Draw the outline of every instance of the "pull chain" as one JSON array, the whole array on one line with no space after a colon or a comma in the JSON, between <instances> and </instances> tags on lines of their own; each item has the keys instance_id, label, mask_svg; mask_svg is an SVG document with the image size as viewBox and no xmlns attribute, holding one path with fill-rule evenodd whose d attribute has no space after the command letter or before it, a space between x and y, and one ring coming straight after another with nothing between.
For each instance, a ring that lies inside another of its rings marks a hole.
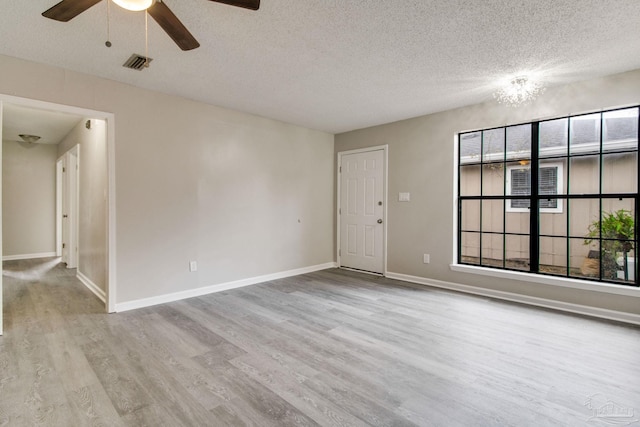
<instances>
[{"instance_id":1,"label":"pull chain","mask_svg":"<svg viewBox=\"0 0 640 427\"><path fill-rule=\"evenodd\" d=\"M148 41L148 12L144 11L145 17L145 67L149 68Z\"/></svg>"},{"instance_id":2,"label":"pull chain","mask_svg":"<svg viewBox=\"0 0 640 427\"><path fill-rule=\"evenodd\" d=\"M112 44L110 41L110 4L111 0L107 0L107 40L105 43L106 47L108 47L108 48L112 46Z\"/></svg>"}]
</instances>

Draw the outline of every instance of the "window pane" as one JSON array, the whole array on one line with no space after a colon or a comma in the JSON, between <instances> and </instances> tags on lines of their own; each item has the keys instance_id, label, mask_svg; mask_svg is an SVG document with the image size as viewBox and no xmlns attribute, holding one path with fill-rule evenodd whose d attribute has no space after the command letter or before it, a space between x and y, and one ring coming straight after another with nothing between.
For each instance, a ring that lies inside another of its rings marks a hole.
<instances>
[{"instance_id":1,"label":"window pane","mask_svg":"<svg viewBox=\"0 0 640 427\"><path fill-rule=\"evenodd\" d=\"M589 244L585 244L584 239L570 239L570 255L571 269L570 274L572 277L595 278L599 278L600 264L600 258L599 241L593 241Z\"/></svg>"},{"instance_id":2,"label":"window pane","mask_svg":"<svg viewBox=\"0 0 640 427\"><path fill-rule=\"evenodd\" d=\"M501 200L484 200L482 203L482 232L489 232L487 231L503 233L504 202Z\"/></svg>"},{"instance_id":3,"label":"window pane","mask_svg":"<svg viewBox=\"0 0 640 427\"><path fill-rule=\"evenodd\" d=\"M625 150L638 148L638 107L629 109L607 112L603 114L603 123L604 127L603 138L603 151Z\"/></svg>"},{"instance_id":4,"label":"window pane","mask_svg":"<svg viewBox=\"0 0 640 427\"><path fill-rule=\"evenodd\" d=\"M594 240L600 237L600 247L602 259L602 279L612 281L624 281L627 272L624 265L626 257L635 257L635 215L633 199L614 199L602 199L602 212L599 221L595 221L590 224L590 236Z\"/></svg>"},{"instance_id":5,"label":"window pane","mask_svg":"<svg viewBox=\"0 0 640 427\"><path fill-rule=\"evenodd\" d=\"M483 165L483 168L482 195L504 195L504 163L492 163Z\"/></svg>"},{"instance_id":6,"label":"window pane","mask_svg":"<svg viewBox=\"0 0 640 427\"><path fill-rule=\"evenodd\" d=\"M561 119L542 122L539 125L539 154L540 158L567 155L568 145L568 120L565 118Z\"/></svg>"},{"instance_id":7,"label":"window pane","mask_svg":"<svg viewBox=\"0 0 640 427\"><path fill-rule=\"evenodd\" d=\"M480 200L462 200L461 203L461 226L463 231L480 231Z\"/></svg>"},{"instance_id":8,"label":"window pane","mask_svg":"<svg viewBox=\"0 0 640 427\"><path fill-rule=\"evenodd\" d=\"M476 233L462 232L461 235L461 261L465 263L476 264L480 264L480 234Z\"/></svg>"},{"instance_id":9,"label":"window pane","mask_svg":"<svg viewBox=\"0 0 640 427\"><path fill-rule=\"evenodd\" d=\"M482 243L481 264L484 266L503 267L504 262L503 253L503 234L498 234L482 233Z\"/></svg>"},{"instance_id":10,"label":"window pane","mask_svg":"<svg viewBox=\"0 0 640 427\"><path fill-rule=\"evenodd\" d=\"M599 113L573 117L570 120L570 154L596 153L600 151L600 121L601 115Z\"/></svg>"},{"instance_id":11,"label":"window pane","mask_svg":"<svg viewBox=\"0 0 640 427\"><path fill-rule=\"evenodd\" d=\"M539 195L558 195L558 167L553 167L541 166L539 169L539 175L538 179L539 183Z\"/></svg>"},{"instance_id":12,"label":"window pane","mask_svg":"<svg viewBox=\"0 0 640 427\"><path fill-rule=\"evenodd\" d=\"M615 212L620 210L624 210L628 211L632 213L635 212L634 205L634 200L631 198L615 198L611 199L603 199L602 204L602 212Z\"/></svg>"},{"instance_id":13,"label":"window pane","mask_svg":"<svg viewBox=\"0 0 640 427\"><path fill-rule=\"evenodd\" d=\"M602 189L602 193L633 193L637 192L637 172L638 155L636 151L635 153L627 153L607 154L603 156Z\"/></svg>"},{"instance_id":14,"label":"window pane","mask_svg":"<svg viewBox=\"0 0 640 427\"><path fill-rule=\"evenodd\" d=\"M481 132L474 132L470 133L460 134L460 163L462 164L472 162L480 162L481 146Z\"/></svg>"},{"instance_id":15,"label":"window pane","mask_svg":"<svg viewBox=\"0 0 640 427\"><path fill-rule=\"evenodd\" d=\"M540 260L540 272L566 276L567 274L567 239L565 238L540 237Z\"/></svg>"},{"instance_id":16,"label":"window pane","mask_svg":"<svg viewBox=\"0 0 640 427\"><path fill-rule=\"evenodd\" d=\"M563 176L564 170L561 163L548 164L542 163L539 168L538 175L539 195L541 196L539 200L539 206L542 212L562 212L563 208L563 200L558 198L550 197L547 198L543 196L553 196L562 193L564 180Z\"/></svg>"},{"instance_id":17,"label":"window pane","mask_svg":"<svg viewBox=\"0 0 640 427\"><path fill-rule=\"evenodd\" d=\"M480 185L481 179L480 172L481 174L481 165L462 165L460 168L460 196L479 196L481 189Z\"/></svg>"},{"instance_id":18,"label":"window pane","mask_svg":"<svg viewBox=\"0 0 640 427\"><path fill-rule=\"evenodd\" d=\"M637 255L632 251L628 253L627 252L626 265L623 257L618 257L617 262L618 268L616 272L616 279L621 282L625 284L634 284L636 275L638 273L637 266Z\"/></svg>"},{"instance_id":19,"label":"window pane","mask_svg":"<svg viewBox=\"0 0 640 427\"><path fill-rule=\"evenodd\" d=\"M506 235L506 268L528 271L530 270L529 239L529 236L520 236Z\"/></svg>"},{"instance_id":20,"label":"window pane","mask_svg":"<svg viewBox=\"0 0 640 427\"><path fill-rule=\"evenodd\" d=\"M497 129L488 130L482 132L483 138L483 162L504 161L505 139L505 128L499 128Z\"/></svg>"},{"instance_id":21,"label":"window pane","mask_svg":"<svg viewBox=\"0 0 640 427\"><path fill-rule=\"evenodd\" d=\"M505 232L510 233L529 234L530 228L529 221L530 223L530 211L526 211L522 212L505 212Z\"/></svg>"},{"instance_id":22,"label":"window pane","mask_svg":"<svg viewBox=\"0 0 640 427\"><path fill-rule=\"evenodd\" d=\"M568 201L570 216L569 220L570 226L570 236L577 238L585 238L589 233L589 225L598 220L600 205L599 199L571 199Z\"/></svg>"},{"instance_id":23,"label":"window pane","mask_svg":"<svg viewBox=\"0 0 640 427\"><path fill-rule=\"evenodd\" d=\"M531 175L529 167L523 167L521 168L514 168L510 170L510 190L511 195L531 195Z\"/></svg>"},{"instance_id":24,"label":"window pane","mask_svg":"<svg viewBox=\"0 0 640 427\"><path fill-rule=\"evenodd\" d=\"M531 193L531 180L530 167L528 164L524 165L514 162L515 163L510 163L507 169L507 195L518 195L529 196ZM508 211L519 211L523 212L530 207L530 199L511 199L507 201Z\"/></svg>"},{"instance_id":25,"label":"window pane","mask_svg":"<svg viewBox=\"0 0 640 427\"><path fill-rule=\"evenodd\" d=\"M598 194L600 190L599 184L600 182L600 155L594 155L592 156L588 156L572 157L570 160L569 185L571 194Z\"/></svg>"},{"instance_id":26,"label":"window pane","mask_svg":"<svg viewBox=\"0 0 640 427\"><path fill-rule=\"evenodd\" d=\"M551 213L542 211L539 215L539 231L541 235L554 236L567 236L567 219L566 212ZM555 204L564 202L563 200L559 201L555 199Z\"/></svg>"},{"instance_id":27,"label":"window pane","mask_svg":"<svg viewBox=\"0 0 640 427\"><path fill-rule=\"evenodd\" d=\"M507 159L531 159L531 124L527 124L523 125L506 127L506 137Z\"/></svg>"}]
</instances>

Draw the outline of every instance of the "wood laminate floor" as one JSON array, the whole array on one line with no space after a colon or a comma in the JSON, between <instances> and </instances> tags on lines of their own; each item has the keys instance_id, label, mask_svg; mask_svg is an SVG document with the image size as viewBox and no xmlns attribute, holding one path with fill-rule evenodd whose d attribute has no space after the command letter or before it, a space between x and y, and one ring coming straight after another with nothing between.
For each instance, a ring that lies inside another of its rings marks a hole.
<instances>
[{"instance_id":1,"label":"wood laminate floor","mask_svg":"<svg viewBox=\"0 0 640 427\"><path fill-rule=\"evenodd\" d=\"M245 426L367 426L605 426L621 420L630 422L640 417L640 328L406 284L383 278L337 270L328 270L183 301L107 316L101 303L74 278L75 270L67 270L51 259L4 262L4 294L5 334L0 339L0 426ZM615 418L607 408L618 409Z\"/></svg>"}]
</instances>

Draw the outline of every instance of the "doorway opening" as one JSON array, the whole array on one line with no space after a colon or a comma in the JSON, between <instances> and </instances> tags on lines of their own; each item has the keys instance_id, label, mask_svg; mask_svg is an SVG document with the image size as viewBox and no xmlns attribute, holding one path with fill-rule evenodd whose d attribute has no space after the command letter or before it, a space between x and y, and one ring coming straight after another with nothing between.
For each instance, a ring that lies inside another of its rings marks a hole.
<instances>
[{"instance_id":1,"label":"doorway opening","mask_svg":"<svg viewBox=\"0 0 640 427\"><path fill-rule=\"evenodd\" d=\"M3 260L46 257L61 257L67 268L77 268L77 278L103 301L107 312L115 312L115 239L114 114L15 97L0 94L0 136L4 145L16 146L16 129L33 129L24 131L41 137L30 152L47 151L47 161L51 165L39 169L47 169L50 174L49 182L44 204L32 201L22 205L22 212L39 212L44 216L50 215L43 234L48 240L39 246L47 249L39 253L23 248L14 248L7 240L14 232L7 220L11 215L16 216L6 198L11 196L10 184L16 182L16 176L5 177L6 165L2 175L4 193L2 205L3 223L0 238L5 244L0 247L0 255ZM45 126L37 129L38 117L63 118L75 118L76 122L58 141L49 140L45 137L49 131ZM1 310L2 283L0 278L0 334L2 333ZM4 165L13 159L6 156L3 160ZM43 142L51 144L45 151Z\"/></svg>"}]
</instances>

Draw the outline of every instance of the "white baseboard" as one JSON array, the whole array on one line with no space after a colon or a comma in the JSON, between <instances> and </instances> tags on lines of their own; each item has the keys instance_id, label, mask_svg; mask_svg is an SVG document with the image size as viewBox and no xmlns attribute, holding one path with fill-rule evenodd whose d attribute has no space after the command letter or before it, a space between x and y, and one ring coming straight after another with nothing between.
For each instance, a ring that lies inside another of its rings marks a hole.
<instances>
[{"instance_id":1,"label":"white baseboard","mask_svg":"<svg viewBox=\"0 0 640 427\"><path fill-rule=\"evenodd\" d=\"M2 259L4 261L18 260L42 258L55 257L57 256L56 252L47 252L43 253L23 254L17 255L13 255L3 256Z\"/></svg>"},{"instance_id":2,"label":"white baseboard","mask_svg":"<svg viewBox=\"0 0 640 427\"><path fill-rule=\"evenodd\" d=\"M93 282L89 278L79 271L77 271L76 277L93 293L104 303L106 303L106 292L101 289Z\"/></svg>"},{"instance_id":3,"label":"white baseboard","mask_svg":"<svg viewBox=\"0 0 640 427\"><path fill-rule=\"evenodd\" d=\"M243 287L265 282L299 275L337 267L337 263L332 262L323 264L312 266L271 274L244 279L185 291L178 292L152 297L135 300L116 304L115 312L120 312L162 304L205 295Z\"/></svg>"},{"instance_id":4,"label":"white baseboard","mask_svg":"<svg viewBox=\"0 0 640 427\"><path fill-rule=\"evenodd\" d=\"M640 315L635 314L569 303L513 293L448 282L397 273L387 272L386 277L407 282L483 296L520 303L563 311L627 323L640 325Z\"/></svg>"}]
</instances>

